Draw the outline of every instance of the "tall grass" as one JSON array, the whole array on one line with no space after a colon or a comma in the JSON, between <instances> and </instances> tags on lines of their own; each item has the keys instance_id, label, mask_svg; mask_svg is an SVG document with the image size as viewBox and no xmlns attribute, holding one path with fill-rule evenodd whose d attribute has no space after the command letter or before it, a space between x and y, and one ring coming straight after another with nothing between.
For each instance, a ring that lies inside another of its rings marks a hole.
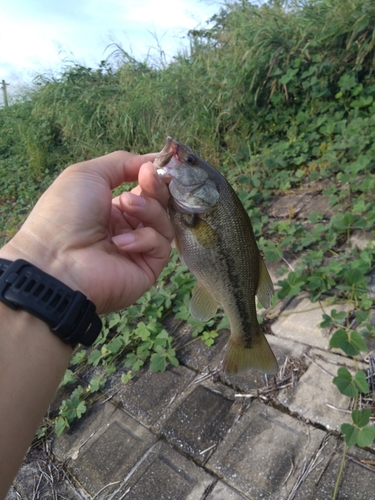
<instances>
[{"instance_id":1,"label":"tall grass","mask_svg":"<svg viewBox=\"0 0 375 500\"><path fill-rule=\"evenodd\" d=\"M375 5L373 0L306 0L285 2L272 0L257 7L245 0L225 5L213 19L211 29L189 32L190 49L177 55L171 64L158 66L133 60L125 52L117 51L116 65L110 58L96 70L76 65L68 66L60 77L39 76L22 103L12 106L12 111L0 110L0 126L5 139L0 139L0 154L16 154L37 172L37 160L46 168L60 168L68 163L92 157L120 148L138 152L160 150L167 134L189 143L215 164L226 154L239 157L259 153L270 147L276 140L296 137L304 131L312 118L324 112L339 90L340 77L349 71L356 82L370 88L374 84L373 74L375 62ZM347 116L350 110L337 100L335 110L340 108ZM318 150L310 148L309 155L315 155ZM297 117L304 113L304 120Z\"/></svg>"}]
</instances>

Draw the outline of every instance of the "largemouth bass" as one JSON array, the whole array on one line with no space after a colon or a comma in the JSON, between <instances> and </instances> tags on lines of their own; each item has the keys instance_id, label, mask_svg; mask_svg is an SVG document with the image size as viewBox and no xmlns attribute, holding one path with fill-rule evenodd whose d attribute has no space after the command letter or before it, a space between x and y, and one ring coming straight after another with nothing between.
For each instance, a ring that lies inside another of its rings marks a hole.
<instances>
[{"instance_id":1,"label":"largemouth bass","mask_svg":"<svg viewBox=\"0 0 375 500\"><path fill-rule=\"evenodd\" d=\"M168 137L166 144L154 163L159 173L168 184L170 193L169 211L176 235L176 245L180 256L197 280L190 304L190 311L193 317L207 321L216 313L218 306L222 306L229 320L231 333L224 361L224 370L228 373L235 373L251 368L268 373L275 373L278 367L276 359L258 323L255 300L256 294L264 307L268 307L274 290L272 282L256 243L251 223L248 215L235 192L226 180L217 170L195 154L189 147Z\"/></svg>"}]
</instances>

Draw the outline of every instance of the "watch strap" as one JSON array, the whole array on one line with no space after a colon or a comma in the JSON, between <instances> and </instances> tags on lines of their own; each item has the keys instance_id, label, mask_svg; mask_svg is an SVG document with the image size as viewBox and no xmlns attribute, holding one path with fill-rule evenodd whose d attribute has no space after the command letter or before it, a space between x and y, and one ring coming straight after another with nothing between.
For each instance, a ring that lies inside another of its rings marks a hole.
<instances>
[{"instance_id":1,"label":"watch strap","mask_svg":"<svg viewBox=\"0 0 375 500\"><path fill-rule=\"evenodd\" d=\"M0 300L13 309L23 309L48 324L52 332L69 345L74 346L80 343L86 346L91 346L100 333L102 325L100 318L96 313L95 304L79 291L74 291L65 284L24 260L20 259L14 262L4 259L0 259Z\"/></svg>"}]
</instances>

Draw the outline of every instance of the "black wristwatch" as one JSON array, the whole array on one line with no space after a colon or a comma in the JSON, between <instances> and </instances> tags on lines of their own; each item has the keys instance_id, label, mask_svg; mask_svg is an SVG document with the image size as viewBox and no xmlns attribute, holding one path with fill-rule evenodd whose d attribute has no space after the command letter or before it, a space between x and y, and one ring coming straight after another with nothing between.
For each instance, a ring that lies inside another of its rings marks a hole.
<instances>
[{"instance_id":1,"label":"black wristwatch","mask_svg":"<svg viewBox=\"0 0 375 500\"><path fill-rule=\"evenodd\" d=\"M0 301L13 309L21 309L26 311L47 323L51 331L66 343L74 347L79 343L88 346L92 345L100 333L102 325L100 318L96 313L95 305L85 295L78 291L74 291L63 283L24 260L17 260L13 262L0 258Z\"/></svg>"}]
</instances>

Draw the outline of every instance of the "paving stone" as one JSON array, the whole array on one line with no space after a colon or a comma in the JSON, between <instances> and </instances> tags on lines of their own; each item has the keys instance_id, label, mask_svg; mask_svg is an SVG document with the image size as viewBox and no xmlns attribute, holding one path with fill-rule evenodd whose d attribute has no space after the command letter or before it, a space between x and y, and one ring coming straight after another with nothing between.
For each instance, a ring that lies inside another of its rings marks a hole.
<instances>
[{"instance_id":1,"label":"paving stone","mask_svg":"<svg viewBox=\"0 0 375 500\"><path fill-rule=\"evenodd\" d=\"M308 219L312 212L320 213L324 218L331 218L334 213L333 209L329 202L329 197L319 194L312 197L308 203L300 210L297 216L298 219Z\"/></svg>"},{"instance_id":2,"label":"paving stone","mask_svg":"<svg viewBox=\"0 0 375 500\"><path fill-rule=\"evenodd\" d=\"M276 290L281 287L276 284L281 280L286 279L286 278L292 268L293 269L297 266L298 262L294 255L284 250L283 254L281 259L274 261L265 261L266 266L269 273L275 289ZM286 305L293 299L290 298L286 298L279 302ZM285 273L285 268L287 270Z\"/></svg>"},{"instance_id":3,"label":"paving stone","mask_svg":"<svg viewBox=\"0 0 375 500\"><path fill-rule=\"evenodd\" d=\"M252 500L264 499L281 500L286 499L290 490L301 472L304 458L309 461L325 437L324 431L307 426L302 422L284 413L255 401L251 404L249 409L227 435L214 454L209 460L206 466L230 485Z\"/></svg>"},{"instance_id":4,"label":"paving stone","mask_svg":"<svg viewBox=\"0 0 375 500\"><path fill-rule=\"evenodd\" d=\"M177 356L180 362L193 369L201 372L208 368L209 369L215 369L220 365L223 358L224 352L229 339L230 333L229 329L222 329L213 346L207 347L203 341L199 340L192 341L191 335L185 337L184 342L178 346Z\"/></svg>"},{"instance_id":5,"label":"paving stone","mask_svg":"<svg viewBox=\"0 0 375 500\"><path fill-rule=\"evenodd\" d=\"M267 386L269 381L272 377L256 371L249 370L238 374L227 375L224 373L219 377L222 381L229 384L246 393ZM295 342L282 338L277 337L273 335L265 335L278 361L279 367L282 367L287 357L291 358L291 357L299 359L308 348L306 345Z\"/></svg>"},{"instance_id":6,"label":"paving stone","mask_svg":"<svg viewBox=\"0 0 375 500\"><path fill-rule=\"evenodd\" d=\"M246 498L240 493L232 488L222 481L218 481L211 493L207 496L206 500L246 500Z\"/></svg>"},{"instance_id":7,"label":"paving stone","mask_svg":"<svg viewBox=\"0 0 375 500\"><path fill-rule=\"evenodd\" d=\"M114 400L121 403L124 408L139 421L149 426L156 422L178 394L184 391L184 390L196 376L196 373L183 366L169 367L165 372L152 373L147 371L137 374L114 395Z\"/></svg>"},{"instance_id":8,"label":"paving stone","mask_svg":"<svg viewBox=\"0 0 375 500\"><path fill-rule=\"evenodd\" d=\"M374 240L373 236L370 232L362 230L355 230L351 235L349 241L349 248L357 248L361 250L364 250L369 243L370 242Z\"/></svg>"},{"instance_id":9,"label":"paving stone","mask_svg":"<svg viewBox=\"0 0 375 500\"><path fill-rule=\"evenodd\" d=\"M154 427L155 432L159 432L170 442L200 463L204 462L221 441L237 417L242 403L235 400L233 390L221 384L215 384L208 381L199 385L193 384L185 394L174 403L162 418L158 421Z\"/></svg>"},{"instance_id":10,"label":"paving stone","mask_svg":"<svg viewBox=\"0 0 375 500\"><path fill-rule=\"evenodd\" d=\"M80 450L87 440L91 440L97 433L101 433L105 429L107 422L113 418L113 414L118 411L116 407L110 403L107 403L103 405L97 404L93 406L89 406L86 413L83 418L73 423L71 428L53 441L53 451L57 458L63 462L79 455Z\"/></svg>"},{"instance_id":11,"label":"paving stone","mask_svg":"<svg viewBox=\"0 0 375 500\"><path fill-rule=\"evenodd\" d=\"M322 425L329 430L335 430L339 431L341 424L345 422L351 422L350 412L348 413L350 403L350 399L339 392L337 388L332 382L333 377L337 375L337 371L340 365L345 365L348 369L353 371L354 365L350 359L332 353L324 352L315 349L310 351L309 355L314 361L300 379L296 387L284 388L277 396L278 401L285 406L292 412L296 412L304 418L316 424ZM360 365L361 369L365 365Z\"/></svg>"},{"instance_id":12,"label":"paving stone","mask_svg":"<svg viewBox=\"0 0 375 500\"><path fill-rule=\"evenodd\" d=\"M338 443L334 437L330 436L326 441L314 460L307 464L304 472L296 483L295 496L290 496L295 500L320 500L333 498L333 494L341 463L343 448L342 442ZM343 500L373 500L375 497L375 469L371 467L366 468L365 461L369 461L374 464L374 455L370 453L355 447L350 447L348 453L344 471L338 494L338 499Z\"/></svg>"},{"instance_id":13,"label":"paving stone","mask_svg":"<svg viewBox=\"0 0 375 500\"><path fill-rule=\"evenodd\" d=\"M200 500L205 498L205 492L210 489L215 479L202 468L175 450L165 442L158 442L118 487L117 493L109 498L114 500L124 498L126 492L126 500Z\"/></svg>"},{"instance_id":14,"label":"paving stone","mask_svg":"<svg viewBox=\"0 0 375 500\"><path fill-rule=\"evenodd\" d=\"M307 294L303 293L293 299L275 322L272 324L271 329L275 335L325 350L329 350L329 339L328 330L320 328L318 325L322 320L322 314L323 312L318 303L312 303L309 299ZM334 304L329 306L324 307L325 313L330 314L332 309L339 311L344 310L345 306L341 304Z\"/></svg>"},{"instance_id":15,"label":"paving stone","mask_svg":"<svg viewBox=\"0 0 375 500\"><path fill-rule=\"evenodd\" d=\"M83 496L75 490L72 486L63 476L59 477L58 472L52 467L48 469L43 467L44 463L35 462L26 464L21 467L15 479L12 487L5 500L30 500L36 498L43 500L50 500L53 498L66 498L70 500L82 500L89 497Z\"/></svg>"},{"instance_id":16,"label":"paving stone","mask_svg":"<svg viewBox=\"0 0 375 500\"><path fill-rule=\"evenodd\" d=\"M278 337L274 335L266 335L268 341L277 358L280 365L285 361L286 357L290 357L299 358L306 352L307 348L305 344L301 343Z\"/></svg>"},{"instance_id":17,"label":"paving stone","mask_svg":"<svg viewBox=\"0 0 375 500\"><path fill-rule=\"evenodd\" d=\"M23 497L20 497L20 496L16 491L13 486L12 486L7 494L5 498L5 500L21 500L19 499Z\"/></svg>"},{"instance_id":18,"label":"paving stone","mask_svg":"<svg viewBox=\"0 0 375 500\"><path fill-rule=\"evenodd\" d=\"M57 456L63 459L71 458L69 465L70 470L80 483L91 495L95 495L108 485L112 485L104 490L108 494L114 487L114 483L122 480L132 469L139 460L156 441L157 437L146 428L120 409L116 409L112 404L107 402L103 405L96 405L90 409L90 413L81 425L75 425L73 429L56 439L54 450Z\"/></svg>"},{"instance_id":19,"label":"paving stone","mask_svg":"<svg viewBox=\"0 0 375 500\"><path fill-rule=\"evenodd\" d=\"M180 348L178 352L178 357L181 362L190 367L201 372L215 372L222 367L222 363L230 336L230 330L221 330L219 336L215 341L215 345L208 347L202 341L191 342L189 341L186 347ZM263 387L268 381L262 373L251 370L241 374L228 376L221 372L220 378L226 383L233 384L240 389L246 391L259 387ZM284 362L286 355L298 357L302 356L302 351L306 349L306 345L292 342L286 340L282 340L273 335L266 335L267 338L280 364ZM290 300L285 301L281 301L272 309L265 311L267 315L270 314L277 314L286 307Z\"/></svg>"},{"instance_id":20,"label":"paving stone","mask_svg":"<svg viewBox=\"0 0 375 500\"><path fill-rule=\"evenodd\" d=\"M275 202L271 206L269 210L269 215L273 217L282 218L292 218L296 216L312 199L311 195L302 194L300 195L296 195L287 195L280 198Z\"/></svg>"}]
</instances>

